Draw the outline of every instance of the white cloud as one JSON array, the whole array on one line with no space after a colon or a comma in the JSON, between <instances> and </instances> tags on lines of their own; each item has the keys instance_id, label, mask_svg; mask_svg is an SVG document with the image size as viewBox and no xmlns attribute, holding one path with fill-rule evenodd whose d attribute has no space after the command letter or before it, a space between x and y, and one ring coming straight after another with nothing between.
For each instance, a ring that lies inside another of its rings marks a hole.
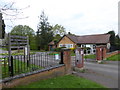
<instances>
[{"instance_id":1,"label":"white cloud","mask_svg":"<svg viewBox=\"0 0 120 90\"><path fill-rule=\"evenodd\" d=\"M73 33L81 35L82 34L88 34L101 33L105 33L111 30L115 30L117 34L118 32L117 22L118 18L118 0L5 0L9 2L12 1L16 2L15 4L17 8L22 8L27 6L30 5L30 8L23 10L24 14L23 12L22 16L29 16L29 18L28 19L18 20L14 21L14 24L17 25L19 24L28 25L34 29L36 32L37 28L37 25L39 21L38 17L41 13L41 12L43 9L48 16L50 24L59 24L63 25L66 29L68 32L69 30Z\"/></svg>"}]
</instances>

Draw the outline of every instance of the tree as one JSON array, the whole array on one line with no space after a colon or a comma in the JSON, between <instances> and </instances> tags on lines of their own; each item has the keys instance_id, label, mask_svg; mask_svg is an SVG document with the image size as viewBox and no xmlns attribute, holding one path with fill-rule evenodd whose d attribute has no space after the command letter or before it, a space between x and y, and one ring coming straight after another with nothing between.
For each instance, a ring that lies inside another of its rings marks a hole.
<instances>
[{"instance_id":1,"label":"tree","mask_svg":"<svg viewBox=\"0 0 120 90\"><path fill-rule=\"evenodd\" d=\"M110 51L114 51L115 49L115 33L112 29L112 31L108 31L110 32L106 33L111 35L110 38L110 45L111 43Z\"/></svg>"},{"instance_id":2,"label":"tree","mask_svg":"<svg viewBox=\"0 0 120 90\"><path fill-rule=\"evenodd\" d=\"M56 34L54 38L55 39L58 41L60 38L61 40L61 38L60 34Z\"/></svg>"},{"instance_id":3,"label":"tree","mask_svg":"<svg viewBox=\"0 0 120 90\"><path fill-rule=\"evenodd\" d=\"M28 6L24 8L19 8L21 9L14 7L14 4L16 3L12 2L8 3L5 2L1 4L3 5L0 6L0 14L1 12L4 16L6 20L12 20L19 19L23 19L28 18L28 16L24 17L22 15L23 12L21 11L28 8L29 6L30 8L29 4ZM20 15L23 17L18 16ZM6 17L7 17L7 18L6 19Z\"/></svg>"},{"instance_id":4,"label":"tree","mask_svg":"<svg viewBox=\"0 0 120 90\"><path fill-rule=\"evenodd\" d=\"M62 36L65 34L66 34L65 28L61 25L56 24L52 29L55 37L56 35L60 34L58 35Z\"/></svg>"},{"instance_id":5,"label":"tree","mask_svg":"<svg viewBox=\"0 0 120 90\"><path fill-rule=\"evenodd\" d=\"M22 17L25 15L21 15L24 13L22 12L25 8L26 9L31 6L27 5L29 6L22 8L18 8L13 5L16 3L12 2L8 2L10 3L4 2L4 0L3 0L1 5L0 6L0 16L1 18L1 13L3 15L4 19L5 20L2 19L2 23L3 23L2 27L3 29L0 29L0 31L1 33L1 30L4 30L2 32L2 36L1 34L0 36L4 37L5 31L5 27L4 20L6 21L10 21L9 22L9 25L6 24L6 26L12 27L12 25L10 25L11 21L13 23L14 20L19 19L24 19L28 18L28 16ZM1 20L1 19L0 19L0 20Z\"/></svg>"},{"instance_id":6,"label":"tree","mask_svg":"<svg viewBox=\"0 0 120 90\"><path fill-rule=\"evenodd\" d=\"M11 30L11 34L20 35L24 35L22 36L26 35L30 36L31 35L35 35L35 33L33 29L26 25L22 26L24 25L18 25L16 26Z\"/></svg>"},{"instance_id":7,"label":"tree","mask_svg":"<svg viewBox=\"0 0 120 90\"><path fill-rule=\"evenodd\" d=\"M12 29L10 33L12 34L10 35L18 35L25 36L29 36L29 41L30 47L31 49L35 49L35 33L33 29L26 25L22 26L24 25L20 25L16 26Z\"/></svg>"},{"instance_id":8,"label":"tree","mask_svg":"<svg viewBox=\"0 0 120 90\"><path fill-rule=\"evenodd\" d=\"M120 50L120 39L118 35L116 35L115 40L116 49L119 50Z\"/></svg>"},{"instance_id":9,"label":"tree","mask_svg":"<svg viewBox=\"0 0 120 90\"><path fill-rule=\"evenodd\" d=\"M112 29L112 31L108 31L110 32L106 33L111 35L110 38L110 45L111 43L110 51L120 50L120 39L118 35L115 35L115 33Z\"/></svg>"},{"instance_id":10,"label":"tree","mask_svg":"<svg viewBox=\"0 0 120 90\"><path fill-rule=\"evenodd\" d=\"M115 33L112 29L112 31L108 31L110 32L106 33L111 35L110 38L110 43L113 47L115 44Z\"/></svg>"},{"instance_id":11,"label":"tree","mask_svg":"<svg viewBox=\"0 0 120 90\"><path fill-rule=\"evenodd\" d=\"M3 19L2 18L2 13L0 13L0 32L1 36L0 34L0 39L4 39L5 33L5 24Z\"/></svg>"},{"instance_id":12,"label":"tree","mask_svg":"<svg viewBox=\"0 0 120 90\"><path fill-rule=\"evenodd\" d=\"M49 25L48 18L45 14L43 10L39 18L40 20L38 25L38 29L36 33L37 33L37 47L39 51L39 49L43 50L47 50L48 48L48 44L51 40L52 42L53 36L52 26Z\"/></svg>"},{"instance_id":13,"label":"tree","mask_svg":"<svg viewBox=\"0 0 120 90\"><path fill-rule=\"evenodd\" d=\"M52 28L54 35L54 40L52 40L56 43L55 44L59 41L62 36L66 34L65 28L61 25L56 24L56 25L52 27Z\"/></svg>"}]
</instances>

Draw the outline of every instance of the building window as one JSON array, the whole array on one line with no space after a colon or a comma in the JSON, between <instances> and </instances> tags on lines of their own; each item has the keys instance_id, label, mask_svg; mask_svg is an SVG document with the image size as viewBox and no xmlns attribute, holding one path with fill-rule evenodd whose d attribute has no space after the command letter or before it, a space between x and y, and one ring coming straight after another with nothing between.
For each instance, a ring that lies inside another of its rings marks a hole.
<instances>
[{"instance_id":1,"label":"building window","mask_svg":"<svg viewBox=\"0 0 120 90\"><path fill-rule=\"evenodd\" d=\"M59 47L63 47L63 44L59 44Z\"/></svg>"},{"instance_id":2,"label":"building window","mask_svg":"<svg viewBox=\"0 0 120 90\"><path fill-rule=\"evenodd\" d=\"M73 44L71 44L71 48L73 48Z\"/></svg>"},{"instance_id":3,"label":"building window","mask_svg":"<svg viewBox=\"0 0 120 90\"><path fill-rule=\"evenodd\" d=\"M73 44L59 44L59 47L64 47L69 48L73 48Z\"/></svg>"},{"instance_id":4,"label":"building window","mask_svg":"<svg viewBox=\"0 0 120 90\"><path fill-rule=\"evenodd\" d=\"M67 48L71 48L71 45L69 44L67 44Z\"/></svg>"}]
</instances>

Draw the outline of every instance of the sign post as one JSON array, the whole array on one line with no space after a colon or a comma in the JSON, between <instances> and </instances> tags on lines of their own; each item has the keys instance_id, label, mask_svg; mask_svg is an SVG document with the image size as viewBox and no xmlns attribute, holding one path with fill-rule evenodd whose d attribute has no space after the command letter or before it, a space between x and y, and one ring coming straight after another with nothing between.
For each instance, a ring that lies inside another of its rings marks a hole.
<instances>
[{"instance_id":1,"label":"sign post","mask_svg":"<svg viewBox=\"0 0 120 90\"><path fill-rule=\"evenodd\" d=\"M29 67L29 46L25 46L24 48L24 52L25 60L27 60L27 67Z\"/></svg>"},{"instance_id":2,"label":"sign post","mask_svg":"<svg viewBox=\"0 0 120 90\"><path fill-rule=\"evenodd\" d=\"M55 54L55 60L59 60L59 54Z\"/></svg>"}]
</instances>

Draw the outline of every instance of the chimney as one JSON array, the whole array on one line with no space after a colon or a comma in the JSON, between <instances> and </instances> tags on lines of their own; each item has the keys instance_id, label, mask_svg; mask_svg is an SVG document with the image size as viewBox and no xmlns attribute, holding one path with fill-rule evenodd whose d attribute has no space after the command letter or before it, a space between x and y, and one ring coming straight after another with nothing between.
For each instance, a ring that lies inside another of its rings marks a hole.
<instances>
[{"instance_id":1,"label":"chimney","mask_svg":"<svg viewBox=\"0 0 120 90\"><path fill-rule=\"evenodd\" d=\"M69 31L68 34L71 34Z\"/></svg>"}]
</instances>

